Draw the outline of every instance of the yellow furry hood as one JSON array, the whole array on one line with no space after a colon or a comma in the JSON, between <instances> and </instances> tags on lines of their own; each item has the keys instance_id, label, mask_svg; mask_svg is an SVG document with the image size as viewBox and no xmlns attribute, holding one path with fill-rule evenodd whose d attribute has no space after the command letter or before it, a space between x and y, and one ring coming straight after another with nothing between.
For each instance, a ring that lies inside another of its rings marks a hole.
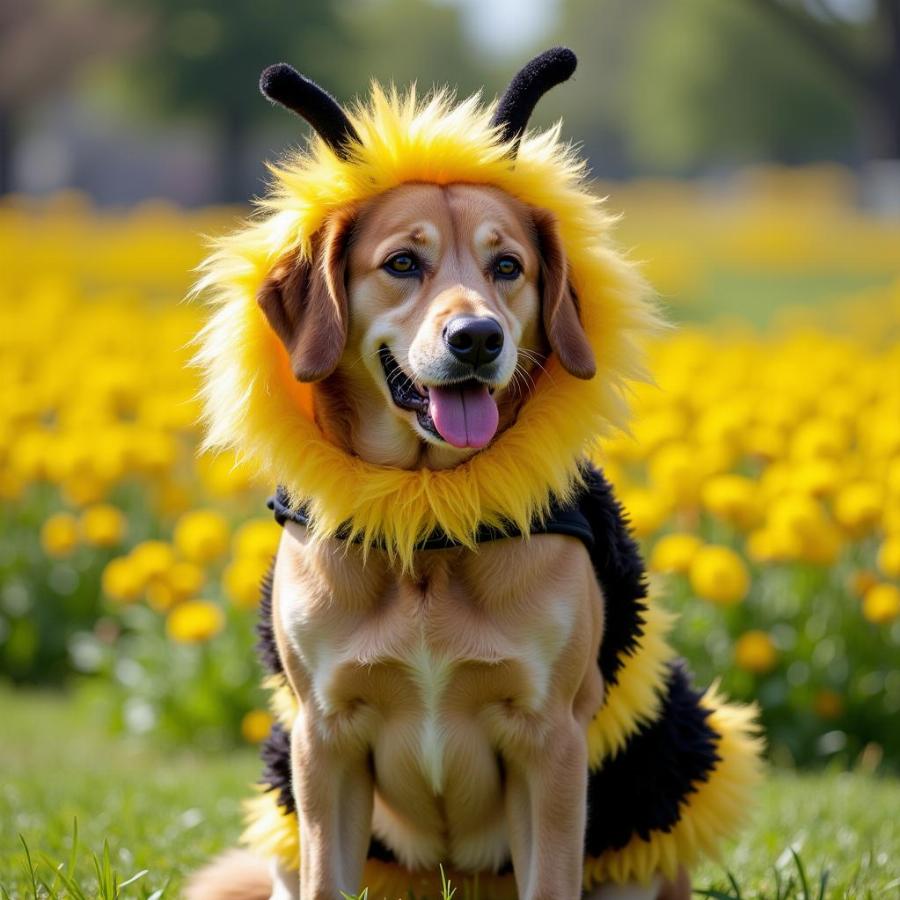
<instances>
[{"instance_id":1,"label":"yellow furry hood","mask_svg":"<svg viewBox=\"0 0 900 900\"><path fill-rule=\"evenodd\" d=\"M527 533L531 520L546 513L552 496L566 500L579 483L579 461L603 431L625 424L627 382L643 378L640 337L659 323L638 273L609 243L610 218L588 187L585 164L560 137L560 125L510 142L492 121L495 105L482 106L477 96L458 103L446 92L419 99L413 89L404 95L373 85L369 100L346 113L356 133L345 154L338 154L320 137L273 169L274 183L257 216L238 232L219 240L206 263L197 289L210 299L211 317L198 339L208 447L231 448L260 466L271 479L284 485L294 501L307 503L315 536L327 537L344 528L366 544L380 543L404 565L410 565L416 543L438 529L464 545L472 545L479 525L512 525ZM411 181L444 184L461 182L494 186L533 206L551 211L557 219L585 329L597 359L597 375L584 382L565 372L552 356L515 424L467 462L450 470L404 470L371 464L342 451L325 439L313 419L312 387L294 380L287 353L256 303L256 292L274 264L288 252L310 254L311 236L339 209Z\"/></svg>"}]
</instances>

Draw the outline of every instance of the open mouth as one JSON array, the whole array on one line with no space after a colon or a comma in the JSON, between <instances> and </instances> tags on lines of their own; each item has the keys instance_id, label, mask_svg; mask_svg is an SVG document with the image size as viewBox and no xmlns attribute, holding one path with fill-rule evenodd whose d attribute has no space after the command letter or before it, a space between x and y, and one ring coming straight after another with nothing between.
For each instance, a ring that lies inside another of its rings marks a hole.
<instances>
[{"instance_id":1,"label":"open mouth","mask_svg":"<svg viewBox=\"0 0 900 900\"><path fill-rule=\"evenodd\" d=\"M415 413L420 427L430 434L456 447L480 448L486 446L496 434L499 420L499 414L491 387L473 378L448 384L428 386L417 384L402 369L385 345L379 349L379 356L393 402L400 408Z\"/></svg>"}]
</instances>

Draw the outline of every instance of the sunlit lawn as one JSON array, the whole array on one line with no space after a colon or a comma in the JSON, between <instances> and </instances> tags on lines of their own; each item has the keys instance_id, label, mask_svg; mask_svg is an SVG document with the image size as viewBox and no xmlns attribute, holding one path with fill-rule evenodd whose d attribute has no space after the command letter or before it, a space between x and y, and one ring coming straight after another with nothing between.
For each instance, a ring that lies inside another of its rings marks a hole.
<instances>
[{"instance_id":1,"label":"sunlit lawn","mask_svg":"<svg viewBox=\"0 0 900 900\"><path fill-rule=\"evenodd\" d=\"M146 897L163 889L165 897L176 898L186 873L213 853L233 843L239 830L239 802L258 772L254 753L248 750L205 756L188 751L166 752L146 745L107 737L88 709L76 706L59 696L5 691L0 692L0 772L0 884L10 897L33 897L31 878L20 837L25 838L39 879L52 883L53 867L69 860L74 819L78 819L79 845L77 880L86 897L113 896L97 887L91 853L102 857L105 841L120 883L146 869L147 873L121 891L121 897ZM815 775L774 774L761 794L760 813L737 847L728 848L727 864L743 897L777 897L776 870L785 888L793 879L793 887L779 896L817 898L823 874L828 873L827 897L896 897L900 889L900 780L834 773ZM695 886L737 896L722 868L708 864L695 878ZM798 850L808 881L808 894L803 888L790 848ZM57 882L60 897L79 896L61 890L61 880Z\"/></svg>"}]
</instances>

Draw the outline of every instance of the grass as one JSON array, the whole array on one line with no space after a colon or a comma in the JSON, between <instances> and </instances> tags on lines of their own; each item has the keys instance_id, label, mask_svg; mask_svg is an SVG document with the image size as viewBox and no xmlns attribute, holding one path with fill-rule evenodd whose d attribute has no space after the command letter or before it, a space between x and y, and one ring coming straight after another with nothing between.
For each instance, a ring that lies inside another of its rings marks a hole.
<instances>
[{"instance_id":1,"label":"grass","mask_svg":"<svg viewBox=\"0 0 900 900\"><path fill-rule=\"evenodd\" d=\"M143 743L109 738L89 710L60 696L0 691L0 772L0 898L176 898L185 875L213 853L234 843L239 830L240 801L259 770L252 750L210 756L186 751L166 752ZM714 864L704 865L693 880L699 896L733 900L817 900L821 897L897 897L900 893L900 781L884 776L832 772L816 774L774 773L760 794L760 809L754 823L726 853L727 871Z\"/></svg>"},{"instance_id":2,"label":"grass","mask_svg":"<svg viewBox=\"0 0 900 900\"><path fill-rule=\"evenodd\" d=\"M800 271L795 273L758 271L728 267L712 267L696 292L688 291L683 296L661 295L669 319L679 325L704 325L718 321L742 322L763 330L786 311L793 313L803 309L826 308L859 292L890 284L893 276L889 273L847 273Z\"/></svg>"}]
</instances>

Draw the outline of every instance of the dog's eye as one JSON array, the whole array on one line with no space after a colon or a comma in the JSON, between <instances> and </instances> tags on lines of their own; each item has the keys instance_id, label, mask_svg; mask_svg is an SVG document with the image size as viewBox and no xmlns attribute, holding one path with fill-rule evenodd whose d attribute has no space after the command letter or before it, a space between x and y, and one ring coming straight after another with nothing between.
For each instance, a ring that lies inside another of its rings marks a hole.
<instances>
[{"instance_id":1,"label":"dog's eye","mask_svg":"<svg viewBox=\"0 0 900 900\"><path fill-rule=\"evenodd\" d=\"M493 268L495 277L504 280L512 280L518 277L522 270L521 264L515 257L509 256L501 256L495 260Z\"/></svg>"},{"instance_id":2,"label":"dog's eye","mask_svg":"<svg viewBox=\"0 0 900 900\"><path fill-rule=\"evenodd\" d=\"M382 267L390 274L400 277L418 274L420 270L417 259L411 253L401 252L393 255L386 260Z\"/></svg>"}]
</instances>

